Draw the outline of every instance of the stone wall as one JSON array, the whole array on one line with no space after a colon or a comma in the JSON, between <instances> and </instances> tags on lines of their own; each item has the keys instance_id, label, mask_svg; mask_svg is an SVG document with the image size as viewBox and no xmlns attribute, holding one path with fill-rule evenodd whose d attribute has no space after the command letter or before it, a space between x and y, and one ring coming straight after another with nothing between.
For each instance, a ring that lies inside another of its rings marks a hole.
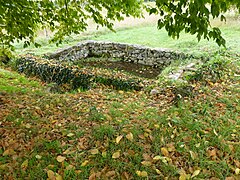
<instances>
[{"instance_id":1,"label":"stone wall","mask_svg":"<svg viewBox=\"0 0 240 180\"><path fill-rule=\"evenodd\" d=\"M173 60L184 58L185 56L184 54L175 52L168 49L146 47L137 45L133 45L125 43L104 42L100 41L86 41L78 44L69 48L63 49L55 53L50 55L50 58L66 61L73 61L85 58L92 57L103 57L116 58L120 59L124 61L136 63L153 66L165 66L170 64Z\"/></svg>"}]
</instances>

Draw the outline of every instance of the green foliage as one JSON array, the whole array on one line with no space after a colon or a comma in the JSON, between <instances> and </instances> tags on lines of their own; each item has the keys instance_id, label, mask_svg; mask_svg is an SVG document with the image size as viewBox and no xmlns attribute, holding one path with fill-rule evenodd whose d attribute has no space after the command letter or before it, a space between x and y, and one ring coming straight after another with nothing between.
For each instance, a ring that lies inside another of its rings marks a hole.
<instances>
[{"instance_id":1,"label":"green foliage","mask_svg":"<svg viewBox=\"0 0 240 180\"><path fill-rule=\"evenodd\" d=\"M54 33L54 37L50 40L58 44L63 42L64 37L73 34L71 33L78 34L87 29L89 20L92 20L100 26L104 26L113 31L113 21L122 21L126 16L141 17L143 13L143 7L146 7L142 0L117 0L113 1L107 0L89 0L85 1L81 0L49 0L36 1L14 0L0 1L0 41L5 47L13 44L15 40L19 41L24 39L24 47L29 46L32 42L36 47L41 46L33 41L36 35L36 31L40 28L48 28ZM185 32L192 34L197 34L197 38L199 41L202 37L206 39L214 39L218 45L225 45L225 41L222 36L219 28L215 27L212 28L209 21L211 17L216 18L220 18L222 21L227 20L223 14L233 6L234 6L240 10L240 1L236 0L229 1L221 0L217 1L211 0L200 1L196 0L191 1L183 0L174 1L170 0L156 0L156 7L147 7L151 15L153 13L161 15L158 24L158 28L165 27L170 37L179 37L181 31L185 30Z\"/></svg>"},{"instance_id":2,"label":"green foliage","mask_svg":"<svg viewBox=\"0 0 240 180\"><path fill-rule=\"evenodd\" d=\"M139 84L139 79L130 79L128 80L114 77L114 74L110 73L103 75L96 74L89 68L80 68L76 66L68 65L61 64L54 60L40 59L35 58L30 56L31 57L27 57L19 58L16 62L16 67L20 73L24 73L29 76L35 76L48 83L55 83L59 86L67 87L68 90L68 85L70 85L70 89L76 89L80 88L84 90L90 88L93 83L98 83L113 87L120 90L139 90L142 88Z\"/></svg>"},{"instance_id":3,"label":"green foliage","mask_svg":"<svg viewBox=\"0 0 240 180\"><path fill-rule=\"evenodd\" d=\"M156 0L156 7L151 7L148 9L151 14L160 14L161 17L158 21L158 28L160 29L164 27L167 31L169 36L179 38L180 32L184 31L191 34L196 34L199 42L202 37L207 40L212 39L220 46L222 45L225 46L225 40L222 36L220 29L217 27L211 27L210 20L211 17L216 18L220 18L221 21L226 21L225 15L223 14L233 6L234 6L240 11L240 1L236 0L231 1L221 0L216 1L214 0L207 0L203 1L195 0L190 1L184 0L179 0L175 1L169 0Z\"/></svg>"},{"instance_id":4,"label":"green foliage","mask_svg":"<svg viewBox=\"0 0 240 180\"><path fill-rule=\"evenodd\" d=\"M13 59L13 55L12 52L8 49L4 48L0 48L0 64L3 63L3 64L7 64L10 60L12 57Z\"/></svg>"},{"instance_id":5,"label":"green foliage","mask_svg":"<svg viewBox=\"0 0 240 180\"><path fill-rule=\"evenodd\" d=\"M55 32L55 34L52 41L57 42L57 44L62 42L64 36L69 35L72 33L78 34L82 31L86 30L87 26L87 22L90 18L99 25L108 27L109 29L113 29L113 25L112 20L122 20L124 16L130 16L139 17L141 14L141 1L129 0L123 2L120 0L114 1L96 0L89 0L85 1L79 0L46 0L36 1L14 0L0 1L0 39L1 43L7 46L11 45L16 40L24 40L24 45L25 47L30 45L30 43L34 43L34 38L36 35L36 31L39 27L42 28L46 27ZM34 46L40 46L36 42Z\"/></svg>"}]
</instances>

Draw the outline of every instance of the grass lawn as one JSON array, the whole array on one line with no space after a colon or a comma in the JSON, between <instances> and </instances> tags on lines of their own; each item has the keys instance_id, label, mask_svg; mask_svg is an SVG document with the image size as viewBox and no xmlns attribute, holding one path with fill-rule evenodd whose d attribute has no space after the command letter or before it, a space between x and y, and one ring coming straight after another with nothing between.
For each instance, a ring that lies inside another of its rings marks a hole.
<instances>
[{"instance_id":1,"label":"grass lawn","mask_svg":"<svg viewBox=\"0 0 240 180\"><path fill-rule=\"evenodd\" d=\"M235 26L231 29L223 28L223 33L228 34L229 50L220 50L211 42L202 41L199 45L192 36L183 35L179 41L170 40L163 31L156 31L153 26L147 26L121 30L117 34L105 33L90 36L98 40L120 41L156 47L160 46L178 49L182 51L190 51L194 53L211 54L211 59L203 64L195 74L185 76L187 82L170 81L160 77L150 84L148 88L141 91L122 91L115 90L110 87L96 84L94 88L87 91L78 91L62 93L52 93L48 91L48 85L35 78L29 78L12 70L6 66L0 66L0 179L121 179L228 179L240 179L240 68L238 41L240 37L235 34L239 32L239 27ZM32 52L40 54L57 49L51 45L46 45L37 51L31 47L22 52ZM158 88L159 93L153 96L148 92L153 88ZM74 44L75 40L68 39L70 43Z\"/></svg>"}]
</instances>

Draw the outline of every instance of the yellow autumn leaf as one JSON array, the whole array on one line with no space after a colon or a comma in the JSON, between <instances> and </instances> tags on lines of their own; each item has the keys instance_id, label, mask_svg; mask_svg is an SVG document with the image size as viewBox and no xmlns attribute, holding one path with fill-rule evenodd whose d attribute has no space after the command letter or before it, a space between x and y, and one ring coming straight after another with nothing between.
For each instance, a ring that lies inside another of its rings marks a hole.
<instances>
[{"instance_id":1,"label":"yellow autumn leaf","mask_svg":"<svg viewBox=\"0 0 240 180\"><path fill-rule=\"evenodd\" d=\"M191 151L189 151L190 155L193 160L195 160L197 156L195 152Z\"/></svg>"},{"instance_id":2,"label":"yellow autumn leaf","mask_svg":"<svg viewBox=\"0 0 240 180\"><path fill-rule=\"evenodd\" d=\"M41 159L43 157L40 155L36 155L35 158L37 159Z\"/></svg>"},{"instance_id":3,"label":"yellow autumn leaf","mask_svg":"<svg viewBox=\"0 0 240 180\"><path fill-rule=\"evenodd\" d=\"M120 90L119 89L119 94L124 94L124 91Z\"/></svg>"},{"instance_id":4,"label":"yellow autumn leaf","mask_svg":"<svg viewBox=\"0 0 240 180\"><path fill-rule=\"evenodd\" d=\"M28 166L28 160L25 160L21 165L21 169L26 170Z\"/></svg>"},{"instance_id":5,"label":"yellow autumn leaf","mask_svg":"<svg viewBox=\"0 0 240 180\"><path fill-rule=\"evenodd\" d=\"M31 124L28 123L24 126L29 129L31 128Z\"/></svg>"},{"instance_id":6,"label":"yellow autumn leaf","mask_svg":"<svg viewBox=\"0 0 240 180\"><path fill-rule=\"evenodd\" d=\"M181 174L179 178L179 180L186 180L187 178L186 179L186 174Z\"/></svg>"},{"instance_id":7,"label":"yellow autumn leaf","mask_svg":"<svg viewBox=\"0 0 240 180\"><path fill-rule=\"evenodd\" d=\"M179 179L180 180L186 180L190 179L190 175L185 173L181 173Z\"/></svg>"},{"instance_id":8,"label":"yellow autumn leaf","mask_svg":"<svg viewBox=\"0 0 240 180\"><path fill-rule=\"evenodd\" d=\"M86 160L80 165L83 167L87 165L89 161L87 160Z\"/></svg>"},{"instance_id":9,"label":"yellow autumn leaf","mask_svg":"<svg viewBox=\"0 0 240 180\"><path fill-rule=\"evenodd\" d=\"M99 153L98 149L91 149L90 152L92 155L98 154Z\"/></svg>"},{"instance_id":10,"label":"yellow autumn leaf","mask_svg":"<svg viewBox=\"0 0 240 180\"><path fill-rule=\"evenodd\" d=\"M136 171L136 173L139 177L141 175L141 171L137 170L139 171Z\"/></svg>"},{"instance_id":11,"label":"yellow autumn leaf","mask_svg":"<svg viewBox=\"0 0 240 180\"><path fill-rule=\"evenodd\" d=\"M63 180L62 176L57 173L56 174L55 180Z\"/></svg>"},{"instance_id":12,"label":"yellow autumn leaf","mask_svg":"<svg viewBox=\"0 0 240 180\"><path fill-rule=\"evenodd\" d=\"M169 152L168 152L167 148L163 147L161 149L161 153L165 156L169 156Z\"/></svg>"},{"instance_id":13,"label":"yellow autumn leaf","mask_svg":"<svg viewBox=\"0 0 240 180\"><path fill-rule=\"evenodd\" d=\"M147 177L148 175L149 174L145 171L136 171L136 174L140 177Z\"/></svg>"},{"instance_id":14,"label":"yellow autumn leaf","mask_svg":"<svg viewBox=\"0 0 240 180\"><path fill-rule=\"evenodd\" d=\"M75 135L74 133L70 133L66 135L69 137L71 137Z\"/></svg>"},{"instance_id":15,"label":"yellow autumn leaf","mask_svg":"<svg viewBox=\"0 0 240 180\"><path fill-rule=\"evenodd\" d=\"M62 163L60 162L62 162L67 158L63 156L58 155L60 156L56 156L58 157L56 158L58 162Z\"/></svg>"},{"instance_id":16,"label":"yellow autumn leaf","mask_svg":"<svg viewBox=\"0 0 240 180\"><path fill-rule=\"evenodd\" d=\"M195 177L195 176L199 175L200 171L201 170L195 170L192 175L191 178Z\"/></svg>"},{"instance_id":17,"label":"yellow autumn leaf","mask_svg":"<svg viewBox=\"0 0 240 180\"><path fill-rule=\"evenodd\" d=\"M161 175L162 174L160 170L159 169L155 169L157 174Z\"/></svg>"},{"instance_id":18,"label":"yellow autumn leaf","mask_svg":"<svg viewBox=\"0 0 240 180\"><path fill-rule=\"evenodd\" d=\"M238 168L235 169L235 174L238 175L240 174L240 169Z\"/></svg>"},{"instance_id":19,"label":"yellow autumn leaf","mask_svg":"<svg viewBox=\"0 0 240 180\"><path fill-rule=\"evenodd\" d=\"M117 152L113 153L112 158L115 159L116 159L120 157L120 152L118 150Z\"/></svg>"},{"instance_id":20,"label":"yellow autumn leaf","mask_svg":"<svg viewBox=\"0 0 240 180\"><path fill-rule=\"evenodd\" d=\"M129 141L133 141L133 134L131 132L127 134L126 137Z\"/></svg>"},{"instance_id":21,"label":"yellow autumn leaf","mask_svg":"<svg viewBox=\"0 0 240 180\"><path fill-rule=\"evenodd\" d=\"M159 156L156 156L152 159L156 161L158 160L161 160L162 158L162 157L158 155Z\"/></svg>"},{"instance_id":22,"label":"yellow autumn leaf","mask_svg":"<svg viewBox=\"0 0 240 180\"><path fill-rule=\"evenodd\" d=\"M123 135L121 135L116 138L116 143L118 144L121 140L123 137Z\"/></svg>"},{"instance_id":23,"label":"yellow autumn leaf","mask_svg":"<svg viewBox=\"0 0 240 180\"><path fill-rule=\"evenodd\" d=\"M55 180L55 174L52 170L48 170L47 172L48 178L50 180Z\"/></svg>"},{"instance_id":24,"label":"yellow autumn leaf","mask_svg":"<svg viewBox=\"0 0 240 180\"><path fill-rule=\"evenodd\" d=\"M107 152L105 151L102 152L102 157L106 158L107 156Z\"/></svg>"},{"instance_id":25,"label":"yellow autumn leaf","mask_svg":"<svg viewBox=\"0 0 240 180\"><path fill-rule=\"evenodd\" d=\"M150 161L142 161L141 164L145 166L151 166L152 164L152 162Z\"/></svg>"}]
</instances>

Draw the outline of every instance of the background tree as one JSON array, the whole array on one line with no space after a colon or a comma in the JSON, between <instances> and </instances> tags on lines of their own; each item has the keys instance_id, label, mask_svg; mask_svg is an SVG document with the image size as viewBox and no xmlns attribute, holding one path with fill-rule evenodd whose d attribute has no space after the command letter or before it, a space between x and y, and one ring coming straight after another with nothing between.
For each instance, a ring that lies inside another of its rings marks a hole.
<instances>
[{"instance_id":1,"label":"background tree","mask_svg":"<svg viewBox=\"0 0 240 180\"><path fill-rule=\"evenodd\" d=\"M125 16L142 17L143 8L146 7L142 0L43 0L39 1L25 0L0 0L0 36L1 46L11 46L15 41L24 40L24 45L27 46L31 43L34 43L34 37L36 36L36 30L40 28L46 27L54 32L54 37L50 40L57 43L61 43L64 37L73 33L77 34L86 30L88 20L90 19L95 21L98 25L105 26L112 30L113 30L113 21L118 20L118 21L123 20ZM218 27L211 27L210 21L211 17L225 20L224 13L232 7L236 8L240 11L240 0L156 0L156 7L147 7L148 11L151 13L159 14L158 28L164 27L168 32L169 36L178 38L180 33L185 30L186 33L197 34L198 41L202 37L208 39L213 39L220 45L225 45L225 42ZM37 47L40 44L35 43Z\"/></svg>"},{"instance_id":2,"label":"background tree","mask_svg":"<svg viewBox=\"0 0 240 180\"><path fill-rule=\"evenodd\" d=\"M232 8L238 9L240 13L240 0L173 0L175 1L169 0L156 0L156 8L149 8L149 12L152 13L159 14L160 18L158 21L158 27L160 30L163 26L167 31L169 36L175 38L175 37L179 38L180 32L184 31L191 34L197 34L197 38L200 42L201 37L207 39L211 39L215 40L218 45L225 45L225 41L221 34L220 29L216 27L212 27L210 21L211 18L220 18L221 21L226 21L224 14L225 13Z\"/></svg>"}]
</instances>

